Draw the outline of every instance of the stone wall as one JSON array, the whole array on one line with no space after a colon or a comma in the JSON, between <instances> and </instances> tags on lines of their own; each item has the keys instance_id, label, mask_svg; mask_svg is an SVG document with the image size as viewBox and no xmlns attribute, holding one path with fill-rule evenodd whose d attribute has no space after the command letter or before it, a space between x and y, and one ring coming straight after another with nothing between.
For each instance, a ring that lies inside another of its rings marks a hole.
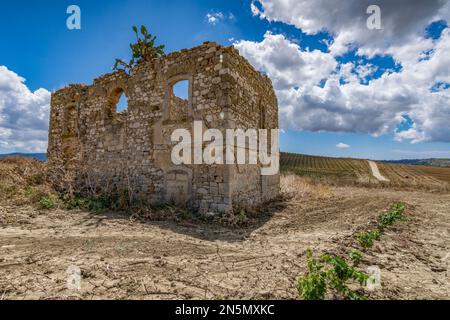
<instances>
[{"instance_id":1,"label":"stone wall","mask_svg":"<svg viewBox=\"0 0 450 320\"><path fill-rule=\"evenodd\" d=\"M196 164L175 166L171 160L171 149L175 143L171 142L171 134L175 129L185 128L192 133L194 120L203 121L203 129L218 128L224 132L228 128L278 128L277 100L270 80L258 72L232 47L225 47L209 42L200 46L175 52L161 58L139 64L129 75L121 71L114 72L95 79L92 85L70 85L52 94L48 153L49 163L53 170L55 183L78 192L121 192L130 197L156 203L174 202L180 205L186 205L201 211L229 211L234 206L248 207L270 199L278 194L279 176L261 176L260 165L218 165ZM173 85L182 80L189 80L188 99L184 100L173 95ZM128 108L120 113L115 110L121 94L127 95Z\"/></svg>"}]
</instances>

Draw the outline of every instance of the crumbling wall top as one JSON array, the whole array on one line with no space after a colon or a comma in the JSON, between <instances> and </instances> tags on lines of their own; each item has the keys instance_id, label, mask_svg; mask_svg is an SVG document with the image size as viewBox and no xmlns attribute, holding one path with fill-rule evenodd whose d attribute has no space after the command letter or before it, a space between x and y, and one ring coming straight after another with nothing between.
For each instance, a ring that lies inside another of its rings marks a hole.
<instances>
[{"instance_id":1,"label":"crumbling wall top","mask_svg":"<svg viewBox=\"0 0 450 320\"><path fill-rule=\"evenodd\" d=\"M255 69L246 59L242 57L237 49L233 45L229 46L224 46L214 42L206 41L202 44L192 48L174 51L162 57L157 58L151 61L143 62L137 65L132 71L130 75L124 71L120 70L104 74L94 79L91 85L87 84L71 84L54 92L54 94L62 95L64 96L77 94L77 92L83 92L91 86L101 85L120 80L125 81L139 74L144 70L152 70L171 62L182 56L193 54L200 54L204 53L202 49L207 49L205 53L212 53L218 51L222 51L225 64L227 59L235 59L238 64L244 68L246 73L250 75L262 79L265 83L263 84L272 86L272 82L267 75Z\"/></svg>"}]
</instances>

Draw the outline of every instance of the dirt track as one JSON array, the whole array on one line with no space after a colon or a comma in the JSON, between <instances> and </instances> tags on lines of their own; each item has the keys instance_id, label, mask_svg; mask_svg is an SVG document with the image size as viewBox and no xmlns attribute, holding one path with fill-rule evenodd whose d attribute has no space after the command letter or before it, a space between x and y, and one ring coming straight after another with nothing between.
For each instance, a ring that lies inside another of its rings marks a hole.
<instances>
[{"instance_id":1,"label":"dirt track","mask_svg":"<svg viewBox=\"0 0 450 320\"><path fill-rule=\"evenodd\" d=\"M389 179L388 179L381 175L381 174L376 163L372 161L368 161L372 174L376 179L380 181L389 182Z\"/></svg>"},{"instance_id":2,"label":"dirt track","mask_svg":"<svg viewBox=\"0 0 450 320\"><path fill-rule=\"evenodd\" d=\"M348 252L354 233L365 226L397 200L407 203L408 221L397 222L366 255L364 265L377 265L381 268L383 288L370 294L370 298L438 298L450 298L450 288L448 271L450 238L450 195L344 187L317 190L312 185L312 190L299 194L285 203L281 203L271 216L263 217L247 229L231 229L205 223L147 222L130 221L127 215L111 214L96 214L84 212L56 210L39 212L29 207L0 207L0 299L64 299L71 298L94 299L184 299L194 298L221 299L261 298L296 299L295 279L306 268L305 251L309 247L317 251ZM82 271L81 291L67 290L67 268L71 265L79 266Z\"/></svg>"}]
</instances>

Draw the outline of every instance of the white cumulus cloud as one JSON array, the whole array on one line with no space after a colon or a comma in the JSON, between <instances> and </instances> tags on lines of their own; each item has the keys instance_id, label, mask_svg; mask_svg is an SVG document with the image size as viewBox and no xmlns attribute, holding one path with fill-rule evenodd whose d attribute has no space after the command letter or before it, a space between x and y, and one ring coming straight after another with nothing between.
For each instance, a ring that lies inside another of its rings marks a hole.
<instances>
[{"instance_id":1,"label":"white cumulus cloud","mask_svg":"<svg viewBox=\"0 0 450 320\"><path fill-rule=\"evenodd\" d=\"M450 6L447 0L379 0L375 2L371 0L349 0L336 2L335 0L318 0L314 1L304 0L260 0L252 3L251 8L253 14L270 21L278 21L293 25L309 34L314 34L324 30L335 36L335 40L330 49L333 54L338 55L344 53L350 47L356 46L368 53L373 53L388 49L392 45L404 44L416 40L418 36L423 33L423 27L433 20L450 18ZM374 4L379 6L381 14L381 30L368 30L367 25L367 19L371 16L367 12L367 8Z\"/></svg>"},{"instance_id":2,"label":"white cumulus cloud","mask_svg":"<svg viewBox=\"0 0 450 320\"><path fill-rule=\"evenodd\" d=\"M24 84L26 80L4 66L0 66L0 152L4 153L11 152L45 152L47 147L50 101L51 93L47 90L42 88L33 92Z\"/></svg>"},{"instance_id":3,"label":"white cumulus cloud","mask_svg":"<svg viewBox=\"0 0 450 320\"><path fill-rule=\"evenodd\" d=\"M322 79L327 78L336 67L337 63L331 55L322 52L318 50L310 51L301 51L298 44L292 42L282 35L278 35L267 32L261 42L243 41L235 42L234 45L257 69L264 70L275 83L273 84L279 89L286 89L291 87L318 84Z\"/></svg>"},{"instance_id":4,"label":"white cumulus cloud","mask_svg":"<svg viewBox=\"0 0 450 320\"><path fill-rule=\"evenodd\" d=\"M372 33L365 26L367 1L354 0L342 2L337 7L335 2L322 0L315 1L287 0L281 1L263 0L251 5L253 14L271 21L280 21L294 25L310 34L325 30L332 32L335 40L327 52L305 50L283 35L267 32L261 41L238 41L233 44L256 68L265 73L272 79L279 101L280 126L286 129L362 133L374 135L391 134L399 141L405 140L414 143L425 141L450 142L450 89L441 83L450 83L450 28L444 29L440 38L435 40L425 37L425 28L432 21L448 16L448 2L435 0L425 1L379 1L384 21L383 35ZM343 42L347 51L347 43L353 43L360 54L369 57L375 53L392 56L402 66L398 72L386 72L375 80L371 77L379 68L371 63L356 65L354 61L339 63L336 57L337 52L333 48L338 40ZM407 115L414 124L406 130L400 132L397 128ZM364 28L354 28L364 20ZM360 18L357 13L360 8L363 12Z\"/></svg>"},{"instance_id":5,"label":"white cumulus cloud","mask_svg":"<svg viewBox=\"0 0 450 320\"><path fill-rule=\"evenodd\" d=\"M349 145L341 142L337 144L336 147L340 149L350 148L350 145Z\"/></svg>"}]
</instances>

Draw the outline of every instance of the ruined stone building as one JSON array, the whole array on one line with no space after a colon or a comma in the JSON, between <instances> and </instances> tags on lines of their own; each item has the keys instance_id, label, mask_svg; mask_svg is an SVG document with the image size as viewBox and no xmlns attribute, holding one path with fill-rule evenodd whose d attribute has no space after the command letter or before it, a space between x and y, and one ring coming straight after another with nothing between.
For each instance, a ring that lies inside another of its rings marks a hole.
<instances>
[{"instance_id":1,"label":"ruined stone building","mask_svg":"<svg viewBox=\"0 0 450 320\"><path fill-rule=\"evenodd\" d=\"M202 120L204 128L216 128L223 130L230 128L263 128L270 129L278 127L278 115L277 100L270 79L257 71L232 47L225 47L208 41L200 46L175 52L149 62L139 63L129 74L119 71L104 75L94 80L92 85L72 84L52 94L48 153L49 165L56 179L63 180L74 190L89 190L95 192L126 192L130 196L157 204L171 202L188 206L197 210L226 212L235 206L246 207L257 205L278 195L279 187L279 175L261 176L260 164L229 165L225 164L210 164L174 165L171 159L171 134L177 127L192 130L194 120ZM176 97L173 88L180 81L188 81L187 99ZM128 103L126 110L120 112L116 110L119 99L124 94Z\"/></svg>"}]
</instances>

